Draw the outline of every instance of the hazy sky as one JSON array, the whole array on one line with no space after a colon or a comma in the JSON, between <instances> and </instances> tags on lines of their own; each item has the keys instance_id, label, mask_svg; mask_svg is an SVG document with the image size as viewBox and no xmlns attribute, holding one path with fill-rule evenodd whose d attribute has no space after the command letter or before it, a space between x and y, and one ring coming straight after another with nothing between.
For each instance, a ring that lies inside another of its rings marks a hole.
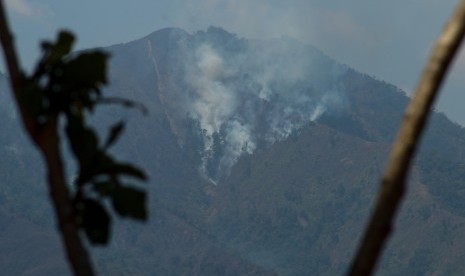
<instances>
[{"instance_id":1,"label":"hazy sky","mask_svg":"<svg viewBox=\"0 0 465 276\"><path fill-rule=\"evenodd\" d=\"M433 43L459 0L398 0L384 1L362 0L159 0L83 0L79 1L59 0L6 0L8 7L9 17L20 53L22 62L26 66L30 66L38 54L38 40L54 37L57 30L64 28L74 31L78 36L78 47L83 48L109 45L133 40L144 36L160 28L171 26L181 27L189 31L202 30L211 25L222 27L243 37L252 38L267 38L285 35L294 37L319 48L333 58L362 72L396 85L408 92L413 89ZM465 125L465 54L461 54L445 87L438 108L455 121Z\"/></svg>"}]
</instances>

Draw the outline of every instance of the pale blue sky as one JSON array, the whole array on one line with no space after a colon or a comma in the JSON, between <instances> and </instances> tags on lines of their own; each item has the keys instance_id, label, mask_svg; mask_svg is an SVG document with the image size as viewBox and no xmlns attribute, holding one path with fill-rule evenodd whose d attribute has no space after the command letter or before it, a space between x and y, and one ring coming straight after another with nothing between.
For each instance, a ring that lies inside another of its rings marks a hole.
<instances>
[{"instance_id":1,"label":"pale blue sky","mask_svg":"<svg viewBox=\"0 0 465 276\"><path fill-rule=\"evenodd\" d=\"M83 48L110 45L133 40L144 36L160 28L171 26L180 27L190 31L205 29L211 25L219 26L246 38L266 38L286 35L294 37L316 46L333 58L362 72L394 84L407 91L413 89L433 43L458 0L398 0L384 1L362 0L157 0L83 0L79 1L59 0L6 0L12 28L16 36L22 62L26 66L30 66L38 54L38 40L54 37L57 30L64 28L74 31L78 36L78 47ZM462 54L457 62L441 97L438 108L455 121L465 125L465 54Z\"/></svg>"}]
</instances>

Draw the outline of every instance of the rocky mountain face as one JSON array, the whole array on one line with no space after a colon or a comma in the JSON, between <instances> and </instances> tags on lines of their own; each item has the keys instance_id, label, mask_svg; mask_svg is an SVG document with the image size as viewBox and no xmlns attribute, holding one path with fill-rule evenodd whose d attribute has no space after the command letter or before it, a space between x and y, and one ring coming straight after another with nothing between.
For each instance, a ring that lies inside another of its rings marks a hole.
<instances>
[{"instance_id":1,"label":"rocky mountain face","mask_svg":"<svg viewBox=\"0 0 465 276\"><path fill-rule=\"evenodd\" d=\"M122 159L132 161L146 170L150 177L148 185L150 218L146 224L115 220L111 246L92 249L97 269L103 275L339 275L344 273L366 222L381 172L408 98L398 88L339 64L316 49L290 38L267 40L244 40L217 27L191 34L175 28L162 29L136 41L104 48L112 55L109 71L110 85L104 93L139 101L149 109L149 116L113 107L101 107L93 121L101 127L122 118L128 121L128 128L114 151ZM453 274L463 270L465 242L460 238L465 232L465 130L435 112L411 174L408 193L389 244L378 270L378 275ZM4 156L0 160L0 267L11 275L20 274L44 275L69 273L61 249L48 202L40 160L23 135L9 99L2 96L0 100L0 153ZM6 77L0 77L0 91L7 91ZM68 174L74 174L71 159Z\"/></svg>"}]
</instances>

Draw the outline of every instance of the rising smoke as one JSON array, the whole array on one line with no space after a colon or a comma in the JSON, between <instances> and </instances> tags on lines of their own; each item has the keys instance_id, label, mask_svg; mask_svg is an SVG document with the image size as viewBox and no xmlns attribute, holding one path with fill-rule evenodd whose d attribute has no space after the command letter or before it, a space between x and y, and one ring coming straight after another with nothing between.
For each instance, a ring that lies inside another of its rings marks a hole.
<instances>
[{"instance_id":1,"label":"rising smoke","mask_svg":"<svg viewBox=\"0 0 465 276\"><path fill-rule=\"evenodd\" d=\"M180 110L186 111L184 116L199 123L203 141L201 171L215 183L228 175L232 167L242 154L251 154L259 147L265 147L287 138L290 134L315 121L327 112L343 109L346 105L343 89L338 80L345 72L345 67L334 63L315 49L288 38L263 41L248 41L239 39L219 28L211 28L206 32L200 32L191 37L191 42L184 41L183 49L187 52L184 64L184 81L189 90L181 92L176 96L184 105Z\"/></svg>"}]
</instances>

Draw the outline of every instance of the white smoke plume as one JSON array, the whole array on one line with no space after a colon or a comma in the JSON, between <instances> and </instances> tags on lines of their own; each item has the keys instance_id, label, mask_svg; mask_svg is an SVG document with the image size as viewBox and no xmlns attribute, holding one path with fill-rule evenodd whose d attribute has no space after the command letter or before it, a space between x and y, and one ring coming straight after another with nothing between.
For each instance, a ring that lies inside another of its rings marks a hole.
<instances>
[{"instance_id":1,"label":"white smoke plume","mask_svg":"<svg viewBox=\"0 0 465 276\"><path fill-rule=\"evenodd\" d=\"M219 169L220 175L229 174L230 170L242 153L252 154L256 148L256 143L255 145L253 134L247 125L243 125L236 120L232 120L228 122L226 127L227 131L225 139L225 154L221 159L219 165Z\"/></svg>"},{"instance_id":2,"label":"white smoke plume","mask_svg":"<svg viewBox=\"0 0 465 276\"><path fill-rule=\"evenodd\" d=\"M196 66L190 70L192 75L187 76L195 88L192 105L190 111L193 118L199 120L202 128L207 131L207 135L211 136L214 132L218 132L225 121L229 119L235 110L235 94L222 84L220 80L225 74L225 72L222 58L208 45L203 45L196 50L197 61Z\"/></svg>"},{"instance_id":3,"label":"white smoke plume","mask_svg":"<svg viewBox=\"0 0 465 276\"><path fill-rule=\"evenodd\" d=\"M200 39L189 45L190 57L185 64L185 81L192 89L183 95L188 98L181 101L186 104L187 117L198 122L203 132L204 150L201 168L203 173L215 183L229 173L232 167L243 154L252 154L259 146L268 146L276 142L286 139L289 135L314 121L327 112L343 108L345 104L343 88L338 86L338 78L347 70L343 66L330 62L322 54L309 51L307 47L290 39L282 39L263 42L256 41L246 44L222 30L214 29L206 32L218 32L229 40L230 50L216 39ZM214 160L216 168L214 172L208 170Z\"/></svg>"}]
</instances>

